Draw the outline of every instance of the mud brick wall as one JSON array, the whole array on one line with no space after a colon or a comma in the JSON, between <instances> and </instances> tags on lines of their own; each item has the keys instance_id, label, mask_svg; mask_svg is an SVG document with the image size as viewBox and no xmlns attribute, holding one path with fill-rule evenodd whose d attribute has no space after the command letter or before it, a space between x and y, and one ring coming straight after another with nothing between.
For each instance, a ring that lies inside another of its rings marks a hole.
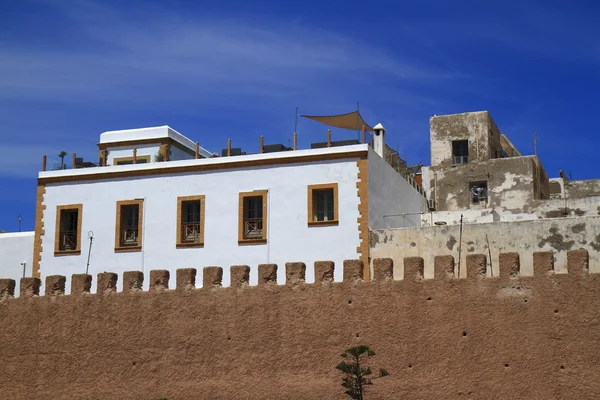
<instances>
[{"instance_id":1,"label":"mud brick wall","mask_svg":"<svg viewBox=\"0 0 600 400\"><path fill-rule=\"evenodd\" d=\"M345 399L336 365L346 347L366 343L376 351L375 367L386 367L392 375L377 381L369 389L368 399L600 399L600 328L600 276L589 271L589 256L585 250L568 251L566 268L555 270L555 257L550 251L533 254L534 275L521 276L519 254L509 253L500 257L499 274L487 274L485 254L469 254L464 276L457 277L457 264L452 256L439 256L434 259L435 278L424 278L423 269L430 267L418 256L404 259L404 277L395 277L391 259L373 260L374 281L363 281L363 263L354 259L341 266L328 262L318 262L316 284L306 284L304 263L288 263L285 267L286 285L278 285L273 278L278 272L277 265L261 265L258 286L248 285L248 266L233 266L234 286L221 287L222 270L217 267L179 270L175 278L161 271L150 271L151 291L141 291L144 274L134 271L118 276L107 272L96 277L73 275L70 295L64 292L66 277L47 276L46 293L40 297L38 278L23 279L20 297L14 298L14 281L0 279L0 397L7 399L157 399ZM344 282L332 282L333 268L344 267ZM123 279L126 292L115 292L117 279ZM202 289L194 288L198 279L205 280ZM88 293L95 283L98 294Z\"/></svg>"}]
</instances>

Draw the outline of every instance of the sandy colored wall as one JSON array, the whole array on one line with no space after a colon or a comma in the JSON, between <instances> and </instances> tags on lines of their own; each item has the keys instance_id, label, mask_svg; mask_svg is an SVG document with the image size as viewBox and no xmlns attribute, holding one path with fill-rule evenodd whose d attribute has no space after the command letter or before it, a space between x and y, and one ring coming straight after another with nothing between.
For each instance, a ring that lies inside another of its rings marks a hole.
<instances>
[{"instance_id":1,"label":"sandy colored wall","mask_svg":"<svg viewBox=\"0 0 600 400\"><path fill-rule=\"evenodd\" d=\"M586 252L569 252L568 274L553 274L551 254L536 253L536 277L519 277L519 261L512 253L502 256L502 277L485 278L485 256L473 255L468 259L469 278L452 278L452 258L436 258L436 278L422 280L423 260L415 257L405 260L405 280L393 281L391 261L375 261L375 282L360 282L360 263L346 263L343 283L303 283L303 265L287 265L287 286L271 284L274 269L263 265L259 287L245 286L247 269L236 267L232 272L239 286L225 288L219 287L220 268L205 268L203 289L193 289L191 269L178 271L177 290L164 290L165 275L159 271L151 272L151 292L136 291L141 275L133 273L125 278L127 293L113 293L115 275L100 274L98 294L82 294L91 277L75 276L74 294L61 296L64 280L48 276L47 295L31 298L33 280L25 282L22 298L0 300L0 388L3 398L16 400L37 398L60 399L244 399L345 399L336 366L344 349L355 344L369 344L377 353L374 366L387 368L392 375L370 386L369 399L467 399L532 398L596 399L600 393L598 353L600 306L600 275L588 274ZM317 265L318 277L331 277L330 264ZM0 281L0 292L6 292L8 281Z\"/></svg>"},{"instance_id":2,"label":"sandy colored wall","mask_svg":"<svg viewBox=\"0 0 600 400\"><path fill-rule=\"evenodd\" d=\"M589 196L596 196L600 195L600 179L593 179L591 180L580 180L566 181L565 184L566 198L583 198Z\"/></svg>"},{"instance_id":3,"label":"sandy colored wall","mask_svg":"<svg viewBox=\"0 0 600 400\"><path fill-rule=\"evenodd\" d=\"M489 256L488 241L491 253L491 265L490 274L498 275L499 254L505 252L517 252L521 257L521 267L524 275L533 275L533 253L540 251L553 251L559 270L566 265L566 251L582 248L590 252L590 268L595 272L600 272L600 217L588 217L584 218L559 218L509 222L497 222L463 225L462 232L461 273L465 274L466 257L471 254L481 253ZM417 227L413 228L373 230L370 236L371 258L389 257L395 261L396 274L402 277L402 260L406 257L418 256L425 258L428 266L425 271L426 277L433 277L433 265L434 257L440 255L453 255L458 261L461 234L459 225Z\"/></svg>"}]
</instances>

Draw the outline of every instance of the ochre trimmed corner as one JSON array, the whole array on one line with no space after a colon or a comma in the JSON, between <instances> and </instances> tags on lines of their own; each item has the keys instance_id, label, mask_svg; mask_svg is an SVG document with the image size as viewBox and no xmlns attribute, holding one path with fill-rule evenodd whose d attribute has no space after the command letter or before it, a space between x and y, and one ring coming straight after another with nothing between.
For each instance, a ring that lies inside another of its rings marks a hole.
<instances>
[{"instance_id":1,"label":"ochre trimmed corner","mask_svg":"<svg viewBox=\"0 0 600 400\"><path fill-rule=\"evenodd\" d=\"M36 195L36 214L35 231L33 251L33 255L32 276L39 278L40 274L39 268L42 257L42 238L45 233L43 220L46 207L43 203L46 190L45 185L38 183Z\"/></svg>"},{"instance_id":2,"label":"ochre trimmed corner","mask_svg":"<svg viewBox=\"0 0 600 400\"><path fill-rule=\"evenodd\" d=\"M359 216L357 220L358 224L359 238L360 244L357 248L358 257L364 264L363 280L370 280L369 247L368 204L368 160L365 158L357 160L358 171L357 180L358 208Z\"/></svg>"}]
</instances>

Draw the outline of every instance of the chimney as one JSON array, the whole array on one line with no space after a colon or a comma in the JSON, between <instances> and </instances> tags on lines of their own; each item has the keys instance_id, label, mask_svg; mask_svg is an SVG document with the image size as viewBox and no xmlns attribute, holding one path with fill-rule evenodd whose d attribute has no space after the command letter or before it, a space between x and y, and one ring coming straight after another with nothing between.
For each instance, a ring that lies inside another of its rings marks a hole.
<instances>
[{"instance_id":1,"label":"chimney","mask_svg":"<svg viewBox=\"0 0 600 400\"><path fill-rule=\"evenodd\" d=\"M385 136L385 129L381 123L379 123L373 128L374 130L374 149L377 154L381 156L379 157L385 158L384 154Z\"/></svg>"}]
</instances>

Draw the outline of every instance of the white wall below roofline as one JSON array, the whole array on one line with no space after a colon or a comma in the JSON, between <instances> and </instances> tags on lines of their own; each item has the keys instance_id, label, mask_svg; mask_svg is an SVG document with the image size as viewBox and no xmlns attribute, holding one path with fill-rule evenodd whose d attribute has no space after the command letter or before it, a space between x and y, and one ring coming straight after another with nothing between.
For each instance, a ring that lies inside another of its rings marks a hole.
<instances>
[{"instance_id":1,"label":"white wall below roofline","mask_svg":"<svg viewBox=\"0 0 600 400\"><path fill-rule=\"evenodd\" d=\"M149 271L155 269L168 269L171 274L171 286L175 286L175 271L180 268L197 268L200 275L204 266L220 266L224 268L223 284L229 286L229 266L243 264L251 266L251 283L255 285L258 279L257 265L263 263L275 263L279 265L278 283L285 283L285 262L300 261L307 264L307 282L314 282L314 261L331 260L336 263L335 280L342 280L342 260L357 258L358 234L357 158L339 160L198 172L130 178L46 184L44 222L45 234L42 239L43 250L40 271L42 277L55 274L67 275L67 292L70 292L70 275L85 272L89 244L86 232L95 232L89 271L94 277L100 272L114 272L120 275L118 289L122 289L122 272L132 270L141 270L146 274L144 287L148 287ZM268 243L261 245L238 245L238 220L239 192L268 189ZM203 248L175 249L177 196L205 195L205 243ZM116 201L144 197L143 252L114 253L115 233ZM82 255L53 257L57 205L82 203ZM338 182L339 226L307 227L307 185Z\"/></svg>"},{"instance_id":2,"label":"white wall below roofline","mask_svg":"<svg viewBox=\"0 0 600 400\"><path fill-rule=\"evenodd\" d=\"M0 278L14 279L16 281L15 296L19 294L20 280L23 276L23 267L22 263L25 262L25 277L31 277L32 271L34 232L21 232L17 233L0 233Z\"/></svg>"}]
</instances>

